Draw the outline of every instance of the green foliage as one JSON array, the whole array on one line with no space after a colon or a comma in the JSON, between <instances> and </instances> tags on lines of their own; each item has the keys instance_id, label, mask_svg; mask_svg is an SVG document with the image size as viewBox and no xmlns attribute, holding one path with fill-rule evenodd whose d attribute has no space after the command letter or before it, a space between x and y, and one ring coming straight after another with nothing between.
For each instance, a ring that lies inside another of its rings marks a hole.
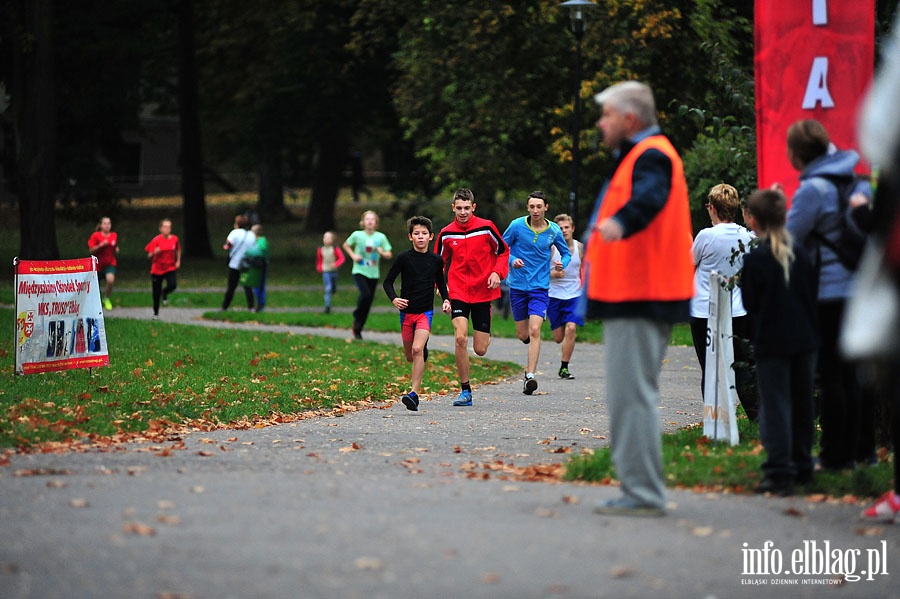
<instances>
[{"instance_id":1,"label":"green foliage","mask_svg":"<svg viewBox=\"0 0 900 599\"><path fill-rule=\"evenodd\" d=\"M711 187L721 183L727 183L735 187L744 199L756 188L756 171L755 138L751 129L747 127L737 127L737 133L731 128L722 128L714 132L710 126L710 132L698 135L692 147L683 157L684 167L690 194L690 203L692 211L702 211ZM703 224L708 227L708 222Z\"/></svg>"},{"instance_id":2,"label":"green foliage","mask_svg":"<svg viewBox=\"0 0 900 599\"><path fill-rule=\"evenodd\" d=\"M405 133L434 177L433 186L442 190L468 185L484 203L492 202L496 193L543 186L554 163L546 150L553 109L566 101L568 85L559 67L559 56L565 53L570 42L558 25L556 5L545 0L538 3L480 3L406 2L408 18L399 30L399 49L394 58L399 77L394 88L394 103L404 125Z\"/></svg>"}]
</instances>

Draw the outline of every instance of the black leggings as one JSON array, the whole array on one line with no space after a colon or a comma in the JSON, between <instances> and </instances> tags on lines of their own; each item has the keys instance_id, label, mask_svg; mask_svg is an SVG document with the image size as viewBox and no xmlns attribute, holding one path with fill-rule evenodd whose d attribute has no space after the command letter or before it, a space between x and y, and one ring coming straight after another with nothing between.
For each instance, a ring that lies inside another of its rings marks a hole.
<instances>
[{"instance_id":1,"label":"black leggings","mask_svg":"<svg viewBox=\"0 0 900 599\"><path fill-rule=\"evenodd\" d=\"M359 296L357 306L353 313L353 330L357 332L361 332L366 321L373 301L376 288L378 283L378 279L372 279L359 274L354 274L353 277L359 292Z\"/></svg>"},{"instance_id":2,"label":"black leggings","mask_svg":"<svg viewBox=\"0 0 900 599\"><path fill-rule=\"evenodd\" d=\"M239 270L229 268L229 270L226 290L222 305L222 310L227 310L231 303L237 286L239 282L241 273ZM253 310L255 301L252 288L244 286L244 290L247 303L248 309Z\"/></svg>"},{"instance_id":3,"label":"black leggings","mask_svg":"<svg viewBox=\"0 0 900 599\"><path fill-rule=\"evenodd\" d=\"M167 299L168 295L175 291L177 287L176 271L171 271L162 275L151 275L153 304L153 314L158 316L161 299ZM163 280L166 284L165 290L162 288Z\"/></svg>"}]
</instances>

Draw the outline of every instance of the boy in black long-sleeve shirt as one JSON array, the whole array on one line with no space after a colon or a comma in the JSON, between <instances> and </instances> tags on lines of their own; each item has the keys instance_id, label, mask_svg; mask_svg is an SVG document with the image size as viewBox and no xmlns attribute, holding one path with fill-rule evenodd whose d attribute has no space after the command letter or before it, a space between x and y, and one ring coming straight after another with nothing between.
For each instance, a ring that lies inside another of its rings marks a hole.
<instances>
[{"instance_id":1,"label":"boy in black long-sleeve shirt","mask_svg":"<svg viewBox=\"0 0 900 599\"><path fill-rule=\"evenodd\" d=\"M443 271L443 261L439 256L429 251L429 245L434 236L431 219L421 216L414 216L407 221L409 239L414 247L398 256L383 281L383 287L389 299L400 311L401 333L406 359L412 363L411 390L400 398L403 403L409 410L417 411L419 402L418 394L424 372L424 364L427 357L427 343L431 328L434 289L436 285L443 300L442 311L446 314L450 313L450 302ZM402 277L401 294L397 295L394 288L394 282L398 275Z\"/></svg>"}]
</instances>

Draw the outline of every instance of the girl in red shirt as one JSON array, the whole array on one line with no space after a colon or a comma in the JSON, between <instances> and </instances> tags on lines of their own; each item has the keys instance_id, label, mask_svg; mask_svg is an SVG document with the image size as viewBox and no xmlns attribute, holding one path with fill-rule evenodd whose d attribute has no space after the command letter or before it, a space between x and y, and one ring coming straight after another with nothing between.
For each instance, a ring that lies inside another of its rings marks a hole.
<instances>
[{"instance_id":1,"label":"girl in red shirt","mask_svg":"<svg viewBox=\"0 0 900 599\"><path fill-rule=\"evenodd\" d=\"M90 237L88 241L89 252L98 258L98 277L105 280L106 284L105 295L103 306L105 310L112 310L111 295L115 279L117 262L116 255L120 251L117 242L117 234L111 231L111 218L103 216L99 222L94 233Z\"/></svg>"},{"instance_id":2,"label":"girl in red shirt","mask_svg":"<svg viewBox=\"0 0 900 599\"><path fill-rule=\"evenodd\" d=\"M181 258L181 249L178 237L171 233L172 223L171 219L163 219L160 223L159 228L160 234L153 238L145 247L148 257L151 261L151 274L154 318L158 318L160 299L163 305L167 305L167 297L177 288L176 272L180 268ZM164 289L162 285L164 280L166 284Z\"/></svg>"}]
</instances>

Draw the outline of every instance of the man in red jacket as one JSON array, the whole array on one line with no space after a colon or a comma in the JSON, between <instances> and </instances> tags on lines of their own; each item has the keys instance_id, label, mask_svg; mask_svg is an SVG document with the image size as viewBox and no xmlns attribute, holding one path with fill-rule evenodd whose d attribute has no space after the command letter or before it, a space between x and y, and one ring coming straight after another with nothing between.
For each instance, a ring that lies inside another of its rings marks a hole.
<instances>
[{"instance_id":1,"label":"man in red jacket","mask_svg":"<svg viewBox=\"0 0 900 599\"><path fill-rule=\"evenodd\" d=\"M443 259L451 304L451 316L455 337L455 357L461 385L461 391L453 406L472 406L472 393L469 379L468 332L468 321L471 316L473 328L473 349L478 356L484 356L491 341L491 302L500 297L500 283L508 274L508 248L494 223L474 215L475 208L474 195L469 189L460 189L455 192L451 206L455 216L454 221L442 229L437 238L434 249Z\"/></svg>"}]
</instances>

